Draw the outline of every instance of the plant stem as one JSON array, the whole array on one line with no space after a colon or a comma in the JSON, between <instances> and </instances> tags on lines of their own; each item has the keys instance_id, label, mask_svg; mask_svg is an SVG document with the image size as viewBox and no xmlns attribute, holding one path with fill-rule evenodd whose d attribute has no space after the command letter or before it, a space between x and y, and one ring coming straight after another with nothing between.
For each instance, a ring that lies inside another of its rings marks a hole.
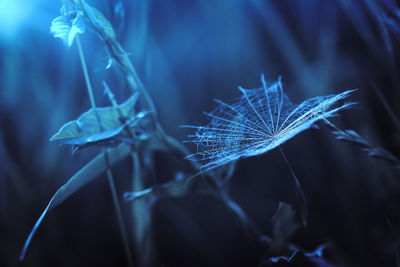
<instances>
[{"instance_id":1,"label":"plant stem","mask_svg":"<svg viewBox=\"0 0 400 267\"><path fill-rule=\"evenodd\" d=\"M151 246L151 238L149 234L150 215L146 207L146 203L144 199L132 203L131 207L133 224L133 238L137 255L142 255L137 261L137 266L147 266L149 265ZM132 191L138 191L143 190L143 178L142 167L140 162L139 153L136 151L132 150L131 154L133 170L132 183Z\"/></svg>"},{"instance_id":2,"label":"plant stem","mask_svg":"<svg viewBox=\"0 0 400 267\"><path fill-rule=\"evenodd\" d=\"M295 182L296 195L298 203L300 207L300 210L302 219L303 227L306 227L308 223L308 215L306 202L305 195L299 180L296 175L294 171L280 146L278 146L278 147L283 158L290 171Z\"/></svg>"},{"instance_id":3,"label":"plant stem","mask_svg":"<svg viewBox=\"0 0 400 267\"><path fill-rule=\"evenodd\" d=\"M88 72L87 67L84 56L82 47L81 45L79 36L77 34L76 39L77 45L81 62L82 67L86 84L86 85L88 92L91 105L92 108L94 109L96 106L90 79Z\"/></svg>"},{"instance_id":4,"label":"plant stem","mask_svg":"<svg viewBox=\"0 0 400 267\"><path fill-rule=\"evenodd\" d=\"M111 169L107 151L104 151L104 156L107 169L107 176L112 197L114 206L116 211L120 229L127 258L129 266L133 267L133 258L131 254L131 251L127 237L126 230L123 220L121 209L119 202ZM87 88L92 109L95 111L96 105L94 97L93 91L84 56L83 50L81 45L79 36L76 36L77 45L81 62L82 67ZM102 128L102 123L101 125L100 117L96 116L99 122L100 128Z\"/></svg>"},{"instance_id":5,"label":"plant stem","mask_svg":"<svg viewBox=\"0 0 400 267\"><path fill-rule=\"evenodd\" d=\"M132 80L129 79L128 80L132 87L132 81L137 85L138 89L144 100L146 108L153 112L155 117L156 115L156 109L154 104L152 100L144 86L139 77L133 65L125 53L123 53L122 58L124 64L127 69L128 73L129 73Z\"/></svg>"},{"instance_id":6,"label":"plant stem","mask_svg":"<svg viewBox=\"0 0 400 267\"><path fill-rule=\"evenodd\" d=\"M125 251L127 258L129 266L133 267L133 260L129 243L127 236L126 228L124 223L121 208L118 199L114 181L110 166L110 165L107 152L105 150L104 154L107 168L107 177L112 195L112 197L117 216L122 237Z\"/></svg>"}]
</instances>

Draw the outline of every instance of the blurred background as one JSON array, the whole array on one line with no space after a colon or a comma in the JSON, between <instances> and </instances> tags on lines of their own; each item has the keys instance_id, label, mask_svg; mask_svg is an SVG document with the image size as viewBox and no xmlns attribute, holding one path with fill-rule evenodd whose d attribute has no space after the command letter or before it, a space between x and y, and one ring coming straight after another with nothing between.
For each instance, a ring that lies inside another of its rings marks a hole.
<instances>
[{"instance_id":1,"label":"blurred background","mask_svg":"<svg viewBox=\"0 0 400 267\"><path fill-rule=\"evenodd\" d=\"M398 1L238 0L205 1L161 0L86 0L89 4L99 9L111 22L117 33L117 38L128 53L156 106L160 122L168 133L183 141L190 132L178 125L205 125L208 121L201 111L210 111L216 107L215 98L230 103L241 94L236 87L261 88L260 74L264 73L267 79L276 80L281 74L286 94L297 104L307 98L358 88L351 100L360 103L332 120L340 129L353 129L375 146L383 147L396 156L400 157L400 106L399 73L400 7ZM75 119L90 107L76 45L69 48L50 34L51 21L58 16L62 1L36 0L1 0L0 8L0 266L127 266L110 192L104 175L84 187L48 214L33 241L24 262L18 263L19 253L29 232L56 190L101 150L94 147L71 155L71 148L47 141L65 122ZM400 174L392 164L369 156L354 144L337 141L328 128L321 125L320 130L312 129L300 134L281 146L304 188L309 214L309 225L296 231L290 241L309 252L325 242L331 244L328 259L335 266L400 266ZM161 197L146 204L151 218L152 256L158 266L269 266L265 251L245 236L234 216L218 201L209 196L190 194L180 197ZM291 204L298 215L295 193L290 173L277 149L260 156L239 160L230 182L229 193L265 235L272 235L271 219L281 201ZM101 82L106 81L120 102L129 96L126 80L116 66L106 71L107 55L102 44L93 33L87 32L80 37L99 106L109 105ZM155 177L161 181L168 181L188 163L167 153L155 153ZM120 161L114 172L119 194L130 190L131 160ZM280 262L277 266L314 266L309 262L296 258L288 264ZM133 224L128 203L121 203L128 228ZM194 153L196 147L185 144ZM135 255L135 261L143 255Z\"/></svg>"}]
</instances>

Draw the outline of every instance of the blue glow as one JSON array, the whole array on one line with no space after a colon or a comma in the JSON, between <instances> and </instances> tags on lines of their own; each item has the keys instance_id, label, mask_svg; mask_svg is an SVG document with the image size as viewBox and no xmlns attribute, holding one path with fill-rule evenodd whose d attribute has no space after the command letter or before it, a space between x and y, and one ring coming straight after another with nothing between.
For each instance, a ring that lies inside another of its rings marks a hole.
<instances>
[{"instance_id":1,"label":"blue glow","mask_svg":"<svg viewBox=\"0 0 400 267\"><path fill-rule=\"evenodd\" d=\"M32 23L32 14L37 4L37 1L13 0L2 0L0 3L0 39L11 39L17 35L26 24Z\"/></svg>"}]
</instances>

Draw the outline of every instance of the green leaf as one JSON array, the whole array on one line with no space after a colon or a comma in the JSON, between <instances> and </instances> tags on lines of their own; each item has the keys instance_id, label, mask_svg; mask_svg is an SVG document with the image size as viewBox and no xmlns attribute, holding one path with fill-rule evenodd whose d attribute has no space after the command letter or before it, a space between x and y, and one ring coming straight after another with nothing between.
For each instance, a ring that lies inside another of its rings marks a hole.
<instances>
[{"instance_id":1,"label":"green leaf","mask_svg":"<svg viewBox=\"0 0 400 267\"><path fill-rule=\"evenodd\" d=\"M134 107L138 97L138 93L136 93L125 102L116 107L107 107L91 109L83 114L76 120L66 123L50 140L62 144L73 145L77 149L93 145L98 145L115 146L122 142L125 142L130 144L142 137L143 133L140 130L141 123L147 115L148 111L143 111L135 114ZM125 130L129 127L129 131ZM136 136L131 136L133 134Z\"/></svg>"}]
</instances>

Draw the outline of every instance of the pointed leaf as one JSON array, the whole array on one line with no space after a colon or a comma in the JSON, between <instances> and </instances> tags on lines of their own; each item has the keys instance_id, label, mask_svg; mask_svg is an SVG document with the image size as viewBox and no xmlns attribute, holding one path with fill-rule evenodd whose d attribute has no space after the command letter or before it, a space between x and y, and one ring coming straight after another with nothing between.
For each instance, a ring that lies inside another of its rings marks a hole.
<instances>
[{"instance_id":1,"label":"pointed leaf","mask_svg":"<svg viewBox=\"0 0 400 267\"><path fill-rule=\"evenodd\" d=\"M51 210L60 204L71 195L75 192L98 176L100 174L105 171L107 165L104 157L104 153L101 153L70 178L67 183L60 187L54 195L34 226L32 230L25 243L20 256L20 260L23 260L27 249L37 229L43 220L47 212ZM121 144L121 145L113 149L108 150L108 154L110 165L114 165L115 163L129 155L131 151L130 146L125 144Z\"/></svg>"},{"instance_id":2,"label":"pointed leaf","mask_svg":"<svg viewBox=\"0 0 400 267\"><path fill-rule=\"evenodd\" d=\"M93 159L69 179L68 182L58 189L35 224L24 245L19 259L22 261L25 255L27 249L34 235L44 218L46 214L60 204L66 199L85 185L97 177L106 170L107 166L104 156L104 152ZM126 157L132 153L132 148L126 144L122 144L117 147L107 150L110 165L112 166L120 160ZM140 146L150 151L168 151L168 146L160 139L154 135L150 135L147 139L140 140Z\"/></svg>"},{"instance_id":3,"label":"pointed leaf","mask_svg":"<svg viewBox=\"0 0 400 267\"><path fill-rule=\"evenodd\" d=\"M91 145L107 145L114 146L122 142L132 143L134 141L130 135L134 132L136 127L141 123L148 113L145 110L135 115L134 106L138 97L138 93L136 93L125 102L117 107L107 107L91 109L83 114L76 120L67 123L49 140L64 144L73 145L79 149ZM127 127L131 127L129 131L124 131Z\"/></svg>"}]
</instances>

